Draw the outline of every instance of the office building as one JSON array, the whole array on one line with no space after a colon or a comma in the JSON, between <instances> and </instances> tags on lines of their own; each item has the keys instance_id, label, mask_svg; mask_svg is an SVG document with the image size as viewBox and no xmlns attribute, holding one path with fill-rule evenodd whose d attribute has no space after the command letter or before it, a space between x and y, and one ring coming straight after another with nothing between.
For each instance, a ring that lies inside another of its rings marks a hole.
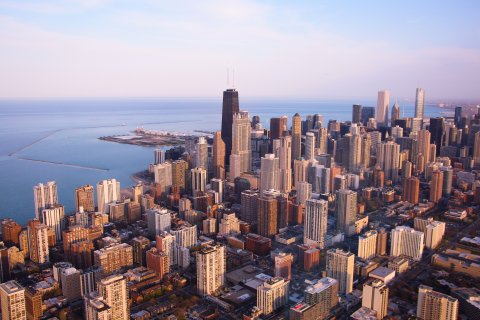
<instances>
[{"instance_id":1,"label":"office building","mask_svg":"<svg viewBox=\"0 0 480 320\"><path fill-rule=\"evenodd\" d=\"M444 118L438 117L436 118L430 118L430 121L429 130L431 134L431 138L430 143L435 145L438 146L438 152L443 145L444 127L445 126L444 122Z\"/></svg>"},{"instance_id":2,"label":"office building","mask_svg":"<svg viewBox=\"0 0 480 320\"><path fill-rule=\"evenodd\" d=\"M422 256L424 247L424 233L405 226L398 226L391 231L391 248L390 255L396 257L404 255L411 258L415 260L420 260Z\"/></svg>"},{"instance_id":3,"label":"office building","mask_svg":"<svg viewBox=\"0 0 480 320\"><path fill-rule=\"evenodd\" d=\"M0 294L1 306L2 320L27 320L26 310L25 289L16 281L12 280L7 282L0 284Z\"/></svg>"},{"instance_id":4,"label":"office building","mask_svg":"<svg viewBox=\"0 0 480 320\"><path fill-rule=\"evenodd\" d=\"M308 132L306 133L305 144L305 154L304 156L305 160L309 161L314 159L315 153L315 136L313 132Z\"/></svg>"},{"instance_id":5,"label":"office building","mask_svg":"<svg viewBox=\"0 0 480 320\"><path fill-rule=\"evenodd\" d=\"M278 187L281 192L287 193L291 191L292 187L292 164L291 160L292 148L292 136L285 136L278 139L273 139L273 152L275 155L275 157L279 159L279 185Z\"/></svg>"},{"instance_id":6,"label":"office building","mask_svg":"<svg viewBox=\"0 0 480 320\"><path fill-rule=\"evenodd\" d=\"M304 159L305 158L302 158L294 160L294 187L298 189L298 183L302 181L307 181L307 174L309 162Z\"/></svg>"},{"instance_id":7,"label":"office building","mask_svg":"<svg viewBox=\"0 0 480 320\"><path fill-rule=\"evenodd\" d=\"M257 287L257 306L261 311L262 314L267 315L280 308L288 303L289 281L282 278L274 277L264 282L264 283Z\"/></svg>"},{"instance_id":8,"label":"office building","mask_svg":"<svg viewBox=\"0 0 480 320\"><path fill-rule=\"evenodd\" d=\"M239 161L239 173L247 172L251 171L251 165L252 161L251 156L251 128L248 111L240 111L239 113L235 113L233 117L232 132L232 148L231 155L238 155ZM232 174L229 179L233 180L236 176L232 177ZM230 170L230 175L232 172Z\"/></svg>"},{"instance_id":9,"label":"office building","mask_svg":"<svg viewBox=\"0 0 480 320\"><path fill-rule=\"evenodd\" d=\"M325 238L327 230L328 212L328 202L324 200L308 199L305 205L305 211L304 234L304 244L314 244L323 249L325 245Z\"/></svg>"},{"instance_id":10,"label":"office building","mask_svg":"<svg viewBox=\"0 0 480 320\"><path fill-rule=\"evenodd\" d=\"M207 141L205 137L200 137L199 136L198 141L195 145L195 166L204 169L208 172L208 145Z\"/></svg>"},{"instance_id":11,"label":"office building","mask_svg":"<svg viewBox=\"0 0 480 320\"><path fill-rule=\"evenodd\" d=\"M392 108L391 115L391 120L390 118L391 126L393 127L396 121L396 120L400 119L400 108L398 104L398 102L395 102Z\"/></svg>"},{"instance_id":12,"label":"office building","mask_svg":"<svg viewBox=\"0 0 480 320\"><path fill-rule=\"evenodd\" d=\"M376 318L380 320L380 319L384 319L387 315L388 302L389 294L389 290L385 283L378 279L370 279L363 285L362 302L362 306L370 309L376 311Z\"/></svg>"},{"instance_id":13,"label":"office building","mask_svg":"<svg viewBox=\"0 0 480 320\"><path fill-rule=\"evenodd\" d=\"M415 109L415 118L419 118L423 119L424 117L425 97L425 93L424 89L420 88L417 88L416 90Z\"/></svg>"},{"instance_id":14,"label":"office building","mask_svg":"<svg viewBox=\"0 0 480 320\"><path fill-rule=\"evenodd\" d=\"M216 131L214 135L213 142L213 151L212 149L213 155L213 177L220 179L225 179L225 152L226 147L225 143L222 138L221 131Z\"/></svg>"},{"instance_id":15,"label":"office building","mask_svg":"<svg viewBox=\"0 0 480 320\"><path fill-rule=\"evenodd\" d=\"M369 119L374 119L375 117L375 107L370 107L362 106L361 115L361 121L363 125L366 125L369 121Z\"/></svg>"},{"instance_id":16,"label":"office building","mask_svg":"<svg viewBox=\"0 0 480 320\"><path fill-rule=\"evenodd\" d=\"M352 253L344 251L340 249L331 249L327 251L326 266L326 273L328 277L336 279L338 282L338 291L343 294L351 293L353 289L354 263L354 259L355 255Z\"/></svg>"},{"instance_id":17,"label":"office building","mask_svg":"<svg viewBox=\"0 0 480 320\"><path fill-rule=\"evenodd\" d=\"M34 206L35 210L36 218L40 220L41 218L41 210L49 206L52 206L58 203L57 185L55 181L50 181L45 184L41 183L33 187L34 197Z\"/></svg>"},{"instance_id":18,"label":"office building","mask_svg":"<svg viewBox=\"0 0 480 320\"><path fill-rule=\"evenodd\" d=\"M291 159L296 160L301 158L302 151L301 147L302 129L302 121L300 115L297 113L293 116L292 121L292 152Z\"/></svg>"},{"instance_id":19,"label":"office building","mask_svg":"<svg viewBox=\"0 0 480 320\"><path fill-rule=\"evenodd\" d=\"M457 299L442 293L434 291L433 288L424 285L420 285L419 288L417 306L417 317L423 320L454 320L458 319L458 301Z\"/></svg>"},{"instance_id":20,"label":"office building","mask_svg":"<svg viewBox=\"0 0 480 320\"><path fill-rule=\"evenodd\" d=\"M108 208L109 208L108 204L115 202L121 199L120 192L121 191L120 186L120 182L115 179L111 179L109 180L104 180L97 183L97 196L98 212L104 213L108 213Z\"/></svg>"},{"instance_id":21,"label":"office building","mask_svg":"<svg viewBox=\"0 0 480 320\"><path fill-rule=\"evenodd\" d=\"M221 137L225 144L225 161L229 161L230 156L232 148L232 134L233 116L240 111L239 108L239 101L238 92L234 89L228 89L223 92L222 122L221 131Z\"/></svg>"},{"instance_id":22,"label":"office building","mask_svg":"<svg viewBox=\"0 0 480 320\"><path fill-rule=\"evenodd\" d=\"M365 234L359 236L358 243L358 257L363 259L368 260L374 257L375 257L376 253L377 237L378 234L376 230L371 230L364 233Z\"/></svg>"},{"instance_id":23,"label":"office building","mask_svg":"<svg viewBox=\"0 0 480 320\"><path fill-rule=\"evenodd\" d=\"M270 140L277 139L283 136L283 133L287 131L288 129L288 118L287 116L283 116L279 118L271 118L270 121Z\"/></svg>"},{"instance_id":24,"label":"office building","mask_svg":"<svg viewBox=\"0 0 480 320\"><path fill-rule=\"evenodd\" d=\"M260 190L261 196L266 191L271 189L275 190L279 190L279 159L273 154L267 154L261 158L260 183Z\"/></svg>"},{"instance_id":25,"label":"office building","mask_svg":"<svg viewBox=\"0 0 480 320\"><path fill-rule=\"evenodd\" d=\"M75 204L76 212L81 212L80 208L83 208L83 211L88 212L94 212L95 210L94 193L94 187L91 185L85 185L75 189Z\"/></svg>"},{"instance_id":26,"label":"office building","mask_svg":"<svg viewBox=\"0 0 480 320\"><path fill-rule=\"evenodd\" d=\"M241 220L251 224L256 224L257 222L258 203L257 203L259 195L258 191L250 190L246 190L241 193L241 207L240 216Z\"/></svg>"},{"instance_id":27,"label":"office building","mask_svg":"<svg viewBox=\"0 0 480 320\"><path fill-rule=\"evenodd\" d=\"M221 288L225 284L226 258L225 247L219 243L214 245L208 245L201 248L196 254L197 285L198 294L202 296L211 295Z\"/></svg>"},{"instance_id":28,"label":"office building","mask_svg":"<svg viewBox=\"0 0 480 320\"><path fill-rule=\"evenodd\" d=\"M301 181L297 183L296 199L296 203L299 204L305 205L307 200L311 198L312 192L312 186L309 182Z\"/></svg>"},{"instance_id":29,"label":"office building","mask_svg":"<svg viewBox=\"0 0 480 320\"><path fill-rule=\"evenodd\" d=\"M385 126L389 125L388 124L388 115L390 99L390 95L389 91L384 90L378 92L377 109L377 115L376 120L378 125Z\"/></svg>"},{"instance_id":30,"label":"office building","mask_svg":"<svg viewBox=\"0 0 480 320\"><path fill-rule=\"evenodd\" d=\"M379 164L385 175L385 179L392 180L393 182L397 182L399 178L398 174L400 167L400 157L399 159L400 151L400 145L391 141L386 142L382 142L379 146L379 150L378 159L377 163Z\"/></svg>"},{"instance_id":31,"label":"office building","mask_svg":"<svg viewBox=\"0 0 480 320\"><path fill-rule=\"evenodd\" d=\"M352 108L352 123L360 123L361 121L362 109L362 105L354 104Z\"/></svg>"}]
</instances>

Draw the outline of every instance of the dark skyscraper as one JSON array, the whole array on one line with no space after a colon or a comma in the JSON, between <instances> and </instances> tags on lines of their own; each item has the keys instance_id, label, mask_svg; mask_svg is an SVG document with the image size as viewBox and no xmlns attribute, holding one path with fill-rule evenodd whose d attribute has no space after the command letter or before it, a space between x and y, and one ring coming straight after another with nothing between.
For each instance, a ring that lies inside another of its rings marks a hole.
<instances>
[{"instance_id":1,"label":"dark skyscraper","mask_svg":"<svg viewBox=\"0 0 480 320\"><path fill-rule=\"evenodd\" d=\"M222 119L221 136L225 144L225 161L228 165L232 147L232 131L233 115L239 112L239 103L238 92L234 89L228 89L223 92L223 98Z\"/></svg>"},{"instance_id":2,"label":"dark skyscraper","mask_svg":"<svg viewBox=\"0 0 480 320\"><path fill-rule=\"evenodd\" d=\"M438 145L437 146L437 156L439 153L440 147L443 145L442 140L443 142L444 124L444 119L442 118L431 118L430 121L429 130L431 134L431 136L430 143Z\"/></svg>"},{"instance_id":3,"label":"dark skyscraper","mask_svg":"<svg viewBox=\"0 0 480 320\"><path fill-rule=\"evenodd\" d=\"M373 107L362 107L361 112L361 122L365 125L367 124L369 119L371 118L375 118L375 108Z\"/></svg>"},{"instance_id":4,"label":"dark skyscraper","mask_svg":"<svg viewBox=\"0 0 480 320\"><path fill-rule=\"evenodd\" d=\"M462 108L461 106L457 106L456 108L455 106L454 124L458 126L460 124L462 116Z\"/></svg>"},{"instance_id":5,"label":"dark skyscraper","mask_svg":"<svg viewBox=\"0 0 480 320\"><path fill-rule=\"evenodd\" d=\"M352 123L357 123L361 122L362 108L362 106L357 104L354 104L352 108Z\"/></svg>"}]
</instances>

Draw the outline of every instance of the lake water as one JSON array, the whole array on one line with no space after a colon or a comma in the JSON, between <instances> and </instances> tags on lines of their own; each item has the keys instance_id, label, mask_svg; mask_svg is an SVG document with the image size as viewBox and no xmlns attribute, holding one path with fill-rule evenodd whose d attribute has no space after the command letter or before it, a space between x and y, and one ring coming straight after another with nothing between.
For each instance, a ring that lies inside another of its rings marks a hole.
<instances>
[{"instance_id":1,"label":"lake water","mask_svg":"<svg viewBox=\"0 0 480 320\"><path fill-rule=\"evenodd\" d=\"M189 132L196 130L218 131L221 124L221 109L222 101L220 97L216 99L126 99L104 100L0 101L0 218L11 217L23 224L34 216L33 187L36 183L56 180L58 186L59 202L65 206L68 213L74 209L74 188L86 184L96 185L99 180L114 178L120 180L122 189L133 185L130 174L146 169L153 160L153 148L144 147L101 141L97 137L119 134L125 134L140 126L150 129ZM298 100L244 99L240 98L241 109L248 110L251 116L259 115L264 126L268 128L269 118L284 115L292 116L298 111L303 118L308 114L320 113L324 116L324 120L335 119L340 121L351 120L352 103L374 106L376 101L310 101ZM411 103L401 104L401 116L412 116L414 107ZM426 116L438 116L442 110L432 106L426 106ZM32 161L26 159L64 163L72 166ZM98 168L103 170L75 167L76 166Z\"/></svg>"}]
</instances>

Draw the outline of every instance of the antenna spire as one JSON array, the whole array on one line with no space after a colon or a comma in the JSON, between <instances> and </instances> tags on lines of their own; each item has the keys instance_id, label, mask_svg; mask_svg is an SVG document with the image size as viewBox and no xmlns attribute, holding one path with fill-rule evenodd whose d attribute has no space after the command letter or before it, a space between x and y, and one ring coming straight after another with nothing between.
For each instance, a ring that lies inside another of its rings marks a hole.
<instances>
[{"instance_id":1,"label":"antenna spire","mask_svg":"<svg viewBox=\"0 0 480 320\"><path fill-rule=\"evenodd\" d=\"M227 88L229 88L230 84L229 73L230 71L228 67L226 69L227 80L226 78L227 82Z\"/></svg>"},{"instance_id":2,"label":"antenna spire","mask_svg":"<svg viewBox=\"0 0 480 320\"><path fill-rule=\"evenodd\" d=\"M232 71L233 73L233 81L232 88L235 88L235 70L234 67Z\"/></svg>"}]
</instances>

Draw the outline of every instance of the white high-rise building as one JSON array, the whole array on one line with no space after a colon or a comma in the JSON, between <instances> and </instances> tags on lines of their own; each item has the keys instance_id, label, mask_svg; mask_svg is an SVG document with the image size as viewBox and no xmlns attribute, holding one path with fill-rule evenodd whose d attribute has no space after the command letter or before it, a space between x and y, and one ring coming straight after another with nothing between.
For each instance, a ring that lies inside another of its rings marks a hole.
<instances>
[{"instance_id":1,"label":"white high-rise building","mask_svg":"<svg viewBox=\"0 0 480 320\"><path fill-rule=\"evenodd\" d=\"M420 285L419 288L417 304L417 318L424 320L458 320L458 312L459 304L457 299L442 293L434 291L433 288L424 285Z\"/></svg>"},{"instance_id":2,"label":"white high-rise building","mask_svg":"<svg viewBox=\"0 0 480 320\"><path fill-rule=\"evenodd\" d=\"M122 275L113 275L102 279L98 283L98 290L99 294L103 297L103 301L111 308L111 319L128 320L130 319L130 315L128 302L127 279Z\"/></svg>"},{"instance_id":3,"label":"white high-rise building","mask_svg":"<svg viewBox=\"0 0 480 320\"><path fill-rule=\"evenodd\" d=\"M233 115L232 132L232 154L238 155L240 159L240 164L239 169L240 173L247 172L251 171L251 130L251 126L248 111L241 111Z\"/></svg>"},{"instance_id":4,"label":"white high-rise building","mask_svg":"<svg viewBox=\"0 0 480 320\"><path fill-rule=\"evenodd\" d=\"M212 294L219 289L225 284L226 262L226 258L225 247L219 243L214 245L207 245L197 252L196 257L197 281L197 286L198 294L203 296Z\"/></svg>"},{"instance_id":5,"label":"white high-rise building","mask_svg":"<svg viewBox=\"0 0 480 320\"><path fill-rule=\"evenodd\" d=\"M324 247L325 238L327 230L328 212L328 202L324 200L308 199L306 202L305 216L304 231L304 244L315 244L322 248Z\"/></svg>"},{"instance_id":6,"label":"white high-rise building","mask_svg":"<svg viewBox=\"0 0 480 320\"><path fill-rule=\"evenodd\" d=\"M400 167L400 145L391 141L386 142L382 142L379 147L378 162L380 166L384 172L384 176L386 180L392 180L393 182L397 182L399 178L398 174Z\"/></svg>"},{"instance_id":7,"label":"white high-rise building","mask_svg":"<svg viewBox=\"0 0 480 320\"><path fill-rule=\"evenodd\" d=\"M174 236L175 236L175 240L178 245L182 247L186 247L189 248L197 244L197 226L195 225L191 225L191 224L187 222L174 229L171 229L170 233Z\"/></svg>"},{"instance_id":8,"label":"white high-rise building","mask_svg":"<svg viewBox=\"0 0 480 320\"><path fill-rule=\"evenodd\" d=\"M64 206L57 204L52 206L48 206L47 208L42 209L41 214L43 224L44 224L53 229L55 233L56 241L62 241L62 232L65 228L65 222L64 217L65 219Z\"/></svg>"},{"instance_id":9,"label":"white high-rise building","mask_svg":"<svg viewBox=\"0 0 480 320\"><path fill-rule=\"evenodd\" d=\"M257 288L257 307L261 310L262 314L267 315L288 303L289 281L285 279L277 277L275 277L268 280L262 284Z\"/></svg>"},{"instance_id":10,"label":"white high-rise building","mask_svg":"<svg viewBox=\"0 0 480 320\"><path fill-rule=\"evenodd\" d=\"M0 284L0 294L1 306L2 320L27 320L26 312L25 293L25 289L16 281L12 280L7 282Z\"/></svg>"},{"instance_id":11,"label":"white high-rise building","mask_svg":"<svg viewBox=\"0 0 480 320\"><path fill-rule=\"evenodd\" d=\"M382 280L372 278L367 281L363 286L362 301L362 307L366 307L372 310L376 311L377 319L384 319L387 315L388 302L389 294L389 289Z\"/></svg>"},{"instance_id":12,"label":"white high-rise building","mask_svg":"<svg viewBox=\"0 0 480 320\"><path fill-rule=\"evenodd\" d=\"M208 172L208 145L207 140L203 137L199 137L199 139L195 146L195 163L196 167L198 167L204 169Z\"/></svg>"},{"instance_id":13,"label":"white high-rise building","mask_svg":"<svg viewBox=\"0 0 480 320\"><path fill-rule=\"evenodd\" d=\"M303 158L299 159L295 159L294 162L294 184L295 188L298 188L298 183L302 181L307 181L307 176L308 164L310 163Z\"/></svg>"},{"instance_id":14,"label":"white high-rise building","mask_svg":"<svg viewBox=\"0 0 480 320\"><path fill-rule=\"evenodd\" d=\"M151 208L153 209L148 209L146 213L148 222L148 227L150 236L155 236L159 234L164 231L170 231L171 227L171 221L172 211L165 208Z\"/></svg>"},{"instance_id":15,"label":"white high-rise building","mask_svg":"<svg viewBox=\"0 0 480 320\"><path fill-rule=\"evenodd\" d=\"M390 95L389 91L384 90L378 92L377 109L377 118L376 116L377 124L380 125L387 126L388 124L388 115L390 99Z\"/></svg>"},{"instance_id":16,"label":"white high-rise building","mask_svg":"<svg viewBox=\"0 0 480 320\"><path fill-rule=\"evenodd\" d=\"M97 183L97 194L98 208L98 212L104 213L108 213L109 208L108 204L115 202L121 199L120 190L121 192L120 186L120 182L115 179L111 179L109 180L103 180Z\"/></svg>"},{"instance_id":17,"label":"white high-rise building","mask_svg":"<svg viewBox=\"0 0 480 320\"><path fill-rule=\"evenodd\" d=\"M319 305L319 312L321 318L318 319L326 319L330 313L333 308L337 305L339 301L338 292L338 280L328 277L324 277L317 280L311 281L311 284L306 288L304 292L305 302L310 305Z\"/></svg>"},{"instance_id":18,"label":"white high-rise building","mask_svg":"<svg viewBox=\"0 0 480 320\"><path fill-rule=\"evenodd\" d=\"M338 289L340 293L351 293L353 289L354 264L355 256L353 253L347 252L340 249L331 249L327 251L326 272L327 276L333 278L337 280L339 285Z\"/></svg>"},{"instance_id":19,"label":"white high-rise building","mask_svg":"<svg viewBox=\"0 0 480 320\"><path fill-rule=\"evenodd\" d=\"M376 256L377 231L373 230L370 230L359 236L358 243L358 257L363 259L368 260Z\"/></svg>"},{"instance_id":20,"label":"white high-rise building","mask_svg":"<svg viewBox=\"0 0 480 320\"><path fill-rule=\"evenodd\" d=\"M106 304L102 296L98 292L94 291L89 293L84 297L84 301L85 319L88 320L112 320L112 308Z\"/></svg>"},{"instance_id":21,"label":"white high-rise building","mask_svg":"<svg viewBox=\"0 0 480 320\"><path fill-rule=\"evenodd\" d=\"M52 206L58 203L57 185L55 181L50 181L45 184L41 183L33 187L34 197L35 214L37 219L41 220L41 210L49 206Z\"/></svg>"},{"instance_id":22,"label":"white high-rise building","mask_svg":"<svg viewBox=\"0 0 480 320\"><path fill-rule=\"evenodd\" d=\"M446 225L445 222L438 221L434 221L425 226L425 246L430 249L434 249L438 247L442 241L445 230Z\"/></svg>"},{"instance_id":23,"label":"white high-rise building","mask_svg":"<svg viewBox=\"0 0 480 320\"><path fill-rule=\"evenodd\" d=\"M404 255L411 258L416 260L420 260L422 256L424 247L424 233L405 226L398 226L391 231L391 249L390 256L399 256Z\"/></svg>"},{"instance_id":24,"label":"white high-rise building","mask_svg":"<svg viewBox=\"0 0 480 320\"><path fill-rule=\"evenodd\" d=\"M424 118L425 95L425 93L424 89L420 88L417 88L416 90L415 109L415 118Z\"/></svg>"},{"instance_id":25,"label":"white high-rise building","mask_svg":"<svg viewBox=\"0 0 480 320\"><path fill-rule=\"evenodd\" d=\"M261 158L260 183L260 191L262 195L267 190L279 190L279 159L273 154L267 154Z\"/></svg>"},{"instance_id":26,"label":"white high-rise building","mask_svg":"<svg viewBox=\"0 0 480 320\"><path fill-rule=\"evenodd\" d=\"M305 158L307 161L312 160L314 159L315 153L315 136L313 132L308 132L306 133L305 146Z\"/></svg>"},{"instance_id":27,"label":"white high-rise building","mask_svg":"<svg viewBox=\"0 0 480 320\"><path fill-rule=\"evenodd\" d=\"M391 134L394 139L403 137L403 128L397 125L397 126L391 128Z\"/></svg>"},{"instance_id":28,"label":"white high-rise building","mask_svg":"<svg viewBox=\"0 0 480 320\"><path fill-rule=\"evenodd\" d=\"M206 191L207 179L207 172L204 168L197 167L190 170L191 180L191 187L192 191L200 191L204 192Z\"/></svg>"},{"instance_id":29,"label":"white high-rise building","mask_svg":"<svg viewBox=\"0 0 480 320\"><path fill-rule=\"evenodd\" d=\"M223 203L224 186L225 182L225 181L221 179L213 178L210 182L212 190L218 193L218 203Z\"/></svg>"}]
</instances>

